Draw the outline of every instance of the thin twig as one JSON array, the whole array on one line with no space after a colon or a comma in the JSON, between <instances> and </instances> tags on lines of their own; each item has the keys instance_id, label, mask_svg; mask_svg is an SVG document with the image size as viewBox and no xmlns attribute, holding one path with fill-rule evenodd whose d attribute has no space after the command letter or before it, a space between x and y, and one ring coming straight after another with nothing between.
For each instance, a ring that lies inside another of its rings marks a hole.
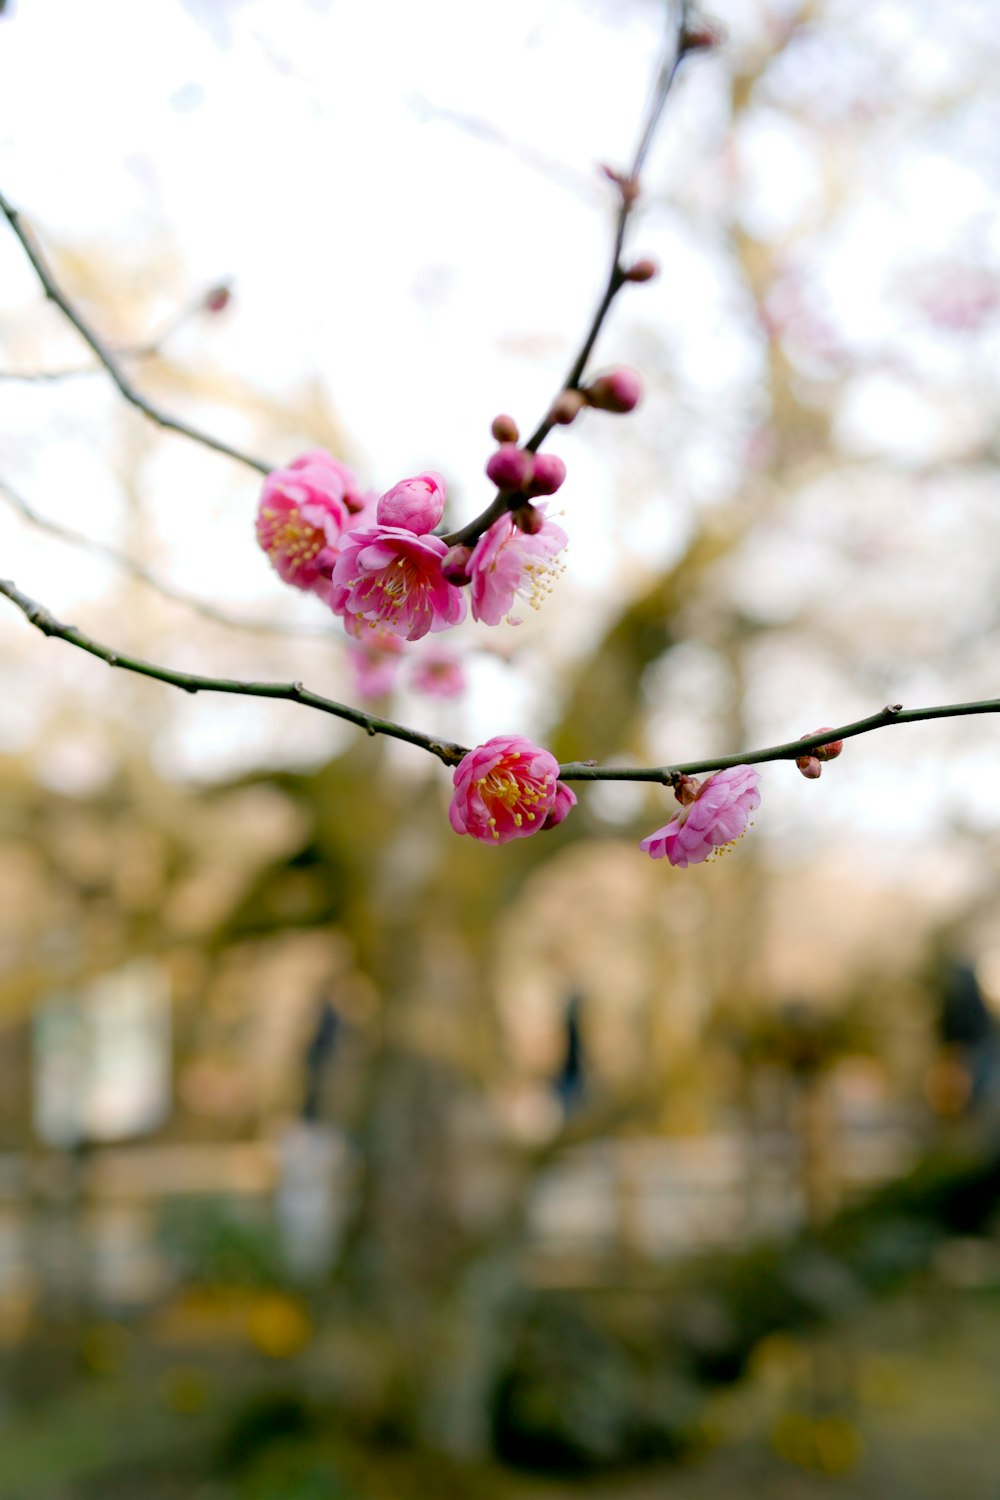
<instances>
[{"instance_id":1,"label":"thin twig","mask_svg":"<svg viewBox=\"0 0 1000 1500\"><path fill-rule=\"evenodd\" d=\"M106 370L124 398L154 423L235 460L263 474L270 473L272 466L179 419L164 412L139 391L112 351L106 346L58 284L43 254L15 208L0 193L0 209L20 242L48 298L55 304L84 340Z\"/></svg>"},{"instance_id":2,"label":"thin twig","mask_svg":"<svg viewBox=\"0 0 1000 1500\"><path fill-rule=\"evenodd\" d=\"M685 45L688 11L686 0L681 0L674 35L660 65L649 106L630 168L620 179L618 212L616 217L611 258L604 288L579 350L558 392L579 389L589 360L610 308L628 278L622 257L627 227L640 191L639 179L646 156L669 93L688 51ZM473 545L489 526L524 500L524 495L498 492L481 513L464 526L442 538L447 545ZM523 447L528 451L535 453L556 424L551 415L553 402Z\"/></svg>"},{"instance_id":3,"label":"thin twig","mask_svg":"<svg viewBox=\"0 0 1000 1500\"><path fill-rule=\"evenodd\" d=\"M161 356L164 346L182 327L199 314L208 310L207 297L220 289L213 286L209 291L190 301L177 310L156 335L134 344L117 345L110 351L115 359L145 359ZM23 371L0 370L0 382L24 384L45 383L57 383L82 377L91 377L101 373L101 364L92 364Z\"/></svg>"},{"instance_id":4,"label":"thin twig","mask_svg":"<svg viewBox=\"0 0 1000 1500\"><path fill-rule=\"evenodd\" d=\"M308 690L300 683L253 682L211 677L172 670L113 649L95 640L73 626L58 621L47 608L23 593L10 580L0 580L0 592L19 608L31 624L45 635L63 640L115 667L163 682L189 693L208 692L291 701L331 715L364 729L370 736L383 735L406 742L431 753L448 766L456 765L468 751L463 746L428 735L354 707L337 702Z\"/></svg>"},{"instance_id":5,"label":"thin twig","mask_svg":"<svg viewBox=\"0 0 1000 1500\"><path fill-rule=\"evenodd\" d=\"M252 633L318 640L331 638L331 630L320 627L298 626L276 621L260 620L219 609L173 585L116 548L42 515L4 479L0 477L0 494L21 517L37 528L66 542L104 558L166 599L181 605L214 623Z\"/></svg>"},{"instance_id":6,"label":"thin twig","mask_svg":"<svg viewBox=\"0 0 1000 1500\"><path fill-rule=\"evenodd\" d=\"M214 678L176 671L131 656L99 643L73 626L58 621L47 608L20 591L12 581L0 580L0 592L19 608L31 624L47 636L59 638L116 667L167 683L190 693L203 691L292 701L356 724L372 736L381 734L406 742L431 753L448 766L454 766L469 752L463 745L445 741L311 692L300 683L285 684ZM666 766L643 768L598 765L584 762L568 762L560 767L560 778L566 781L621 781L671 784L683 775L693 775L739 766L795 759L834 740L854 738L892 725L1000 713L1000 699L908 709L896 703L864 718L774 746Z\"/></svg>"}]
</instances>

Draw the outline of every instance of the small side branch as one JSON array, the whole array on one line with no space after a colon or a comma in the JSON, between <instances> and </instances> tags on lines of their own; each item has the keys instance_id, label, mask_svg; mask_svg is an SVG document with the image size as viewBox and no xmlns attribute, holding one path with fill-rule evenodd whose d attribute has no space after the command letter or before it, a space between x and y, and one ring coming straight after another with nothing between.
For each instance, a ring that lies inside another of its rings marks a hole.
<instances>
[{"instance_id":1,"label":"small side branch","mask_svg":"<svg viewBox=\"0 0 1000 1500\"><path fill-rule=\"evenodd\" d=\"M272 466L163 411L137 388L117 357L103 342L59 285L45 257L15 208L0 193L0 210L20 242L46 295L59 309L88 345L125 399L151 421L165 430L170 430L253 469L262 474L268 474Z\"/></svg>"},{"instance_id":2,"label":"small side branch","mask_svg":"<svg viewBox=\"0 0 1000 1500\"><path fill-rule=\"evenodd\" d=\"M62 640L104 661L110 666L160 681L191 694L206 692L291 701L349 722L363 729L371 736L382 735L403 741L432 754L447 766L455 766L467 752L466 747L428 735L354 707L337 702L310 691L300 683L251 682L180 672L137 658L102 644L73 626L59 621L46 607L23 593L10 580L0 580L0 592L19 608L29 622L44 635Z\"/></svg>"}]
</instances>

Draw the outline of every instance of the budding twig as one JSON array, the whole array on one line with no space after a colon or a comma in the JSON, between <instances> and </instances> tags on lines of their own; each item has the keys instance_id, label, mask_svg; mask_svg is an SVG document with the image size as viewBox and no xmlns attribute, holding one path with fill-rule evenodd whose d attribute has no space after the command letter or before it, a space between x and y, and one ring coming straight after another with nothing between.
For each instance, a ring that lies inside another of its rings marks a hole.
<instances>
[{"instance_id":1,"label":"budding twig","mask_svg":"<svg viewBox=\"0 0 1000 1500\"><path fill-rule=\"evenodd\" d=\"M304 639L330 639L330 631L321 627L299 626L277 621L260 620L222 610L173 585L116 548L42 515L4 479L0 476L0 495L21 517L40 530L70 544L104 558L169 601L179 604L215 623L231 628L259 634L278 635Z\"/></svg>"},{"instance_id":2,"label":"budding twig","mask_svg":"<svg viewBox=\"0 0 1000 1500\"><path fill-rule=\"evenodd\" d=\"M629 279L622 258L627 227L640 190L640 174L668 95L689 48L686 44L688 13L687 0L681 0L672 41L661 62L650 103L631 165L627 172L613 175L618 186L619 204L615 224L612 253L604 289L580 347L554 401L524 445L528 452L536 453L557 422L552 407L564 391L579 389L589 360L608 313L618 293ZM517 504L522 496L499 492L481 513L463 527L442 538L449 545L471 545L497 520Z\"/></svg>"},{"instance_id":3,"label":"budding twig","mask_svg":"<svg viewBox=\"0 0 1000 1500\"><path fill-rule=\"evenodd\" d=\"M100 643L77 628L60 622L46 607L23 593L10 580L0 580L0 592L18 607L32 625L46 636L56 637L116 667L158 680L192 694L201 691L292 701L355 724L371 735L386 735L429 752L447 766L455 766L468 752L466 747L422 733L398 723L311 692L300 683L249 682L181 672L139 659ZM853 738L896 724L1000 713L1000 699L908 709L896 703L862 719L770 747L658 767L641 768L599 765L588 761L561 764L559 776L562 781L630 781L673 785L683 776L717 771L732 767L795 759L832 741Z\"/></svg>"},{"instance_id":4,"label":"budding twig","mask_svg":"<svg viewBox=\"0 0 1000 1500\"><path fill-rule=\"evenodd\" d=\"M235 460L263 474L269 473L272 466L193 426L163 411L139 391L117 357L103 342L59 285L45 257L15 208L0 194L0 209L22 246L46 295L72 324L106 370L124 398L154 423Z\"/></svg>"},{"instance_id":5,"label":"budding twig","mask_svg":"<svg viewBox=\"0 0 1000 1500\"><path fill-rule=\"evenodd\" d=\"M382 735L404 741L431 753L448 766L456 765L468 751L463 746L431 736L349 705L342 704L306 689L301 683L252 682L180 672L137 658L102 644L75 627L59 621L46 607L23 593L10 580L0 580L0 592L19 608L31 624L46 636L60 639L102 660L111 666L160 681L189 693L207 692L292 701L344 720L364 729L370 735Z\"/></svg>"}]
</instances>

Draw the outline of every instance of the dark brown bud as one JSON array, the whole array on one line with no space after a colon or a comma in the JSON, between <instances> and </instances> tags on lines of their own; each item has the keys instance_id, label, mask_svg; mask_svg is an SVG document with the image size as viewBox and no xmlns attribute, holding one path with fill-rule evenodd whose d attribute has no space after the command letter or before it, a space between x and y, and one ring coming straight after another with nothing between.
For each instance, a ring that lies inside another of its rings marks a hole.
<instances>
[{"instance_id":1,"label":"dark brown bud","mask_svg":"<svg viewBox=\"0 0 1000 1500\"><path fill-rule=\"evenodd\" d=\"M491 428L492 435L498 443L517 443L519 436L519 430L517 424L513 418L506 414L499 414L494 418Z\"/></svg>"}]
</instances>

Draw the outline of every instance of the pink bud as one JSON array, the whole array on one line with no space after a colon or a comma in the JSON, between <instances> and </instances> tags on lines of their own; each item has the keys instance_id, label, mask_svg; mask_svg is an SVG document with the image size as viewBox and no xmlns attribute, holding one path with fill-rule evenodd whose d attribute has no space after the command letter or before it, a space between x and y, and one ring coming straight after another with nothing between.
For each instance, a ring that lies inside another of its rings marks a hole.
<instances>
[{"instance_id":1,"label":"pink bud","mask_svg":"<svg viewBox=\"0 0 1000 1500\"><path fill-rule=\"evenodd\" d=\"M429 534L442 518L445 501L445 485L442 476L432 471L399 482L383 495L377 503L376 518L379 525L401 528L422 535Z\"/></svg>"},{"instance_id":2,"label":"pink bud","mask_svg":"<svg viewBox=\"0 0 1000 1500\"><path fill-rule=\"evenodd\" d=\"M641 399L642 388L639 376L632 370L623 367L598 377L584 392L588 402L592 407L616 413L627 413L634 409Z\"/></svg>"},{"instance_id":3,"label":"pink bud","mask_svg":"<svg viewBox=\"0 0 1000 1500\"><path fill-rule=\"evenodd\" d=\"M534 456L512 443L503 443L491 456L486 465L487 475L500 491L509 493L524 489L531 479L534 467Z\"/></svg>"},{"instance_id":4,"label":"pink bud","mask_svg":"<svg viewBox=\"0 0 1000 1500\"><path fill-rule=\"evenodd\" d=\"M543 830L549 830L561 824L577 802L576 795L568 785L561 781L557 781L555 796L552 807L543 825Z\"/></svg>"},{"instance_id":5,"label":"pink bud","mask_svg":"<svg viewBox=\"0 0 1000 1500\"><path fill-rule=\"evenodd\" d=\"M644 283L658 276L660 268L657 262L650 258L644 258L636 262L624 272L626 282Z\"/></svg>"},{"instance_id":6,"label":"pink bud","mask_svg":"<svg viewBox=\"0 0 1000 1500\"><path fill-rule=\"evenodd\" d=\"M549 414L551 421L557 425L569 425L576 417L586 404L586 400L581 391L567 388L562 391L554 402Z\"/></svg>"},{"instance_id":7,"label":"pink bud","mask_svg":"<svg viewBox=\"0 0 1000 1500\"><path fill-rule=\"evenodd\" d=\"M232 298L232 289L229 283L223 282L209 289L204 295L202 305L205 310L212 313L222 312L229 304Z\"/></svg>"},{"instance_id":8,"label":"pink bud","mask_svg":"<svg viewBox=\"0 0 1000 1500\"><path fill-rule=\"evenodd\" d=\"M462 544L455 544L444 555L441 560L441 573L447 582L459 587L465 586L470 583L471 577L468 571L468 564L472 554L472 549Z\"/></svg>"},{"instance_id":9,"label":"pink bud","mask_svg":"<svg viewBox=\"0 0 1000 1500\"><path fill-rule=\"evenodd\" d=\"M835 740L811 750L808 754L824 762L837 758L843 750L843 740ZM822 726L810 734L800 737L804 739L811 738L818 734L833 730L831 726Z\"/></svg>"},{"instance_id":10,"label":"pink bud","mask_svg":"<svg viewBox=\"0 0 1000 1500\"><path fill-rule=\"evenodd\" d=\"M546 453L535 455L533 475L527 488L528 496L535 497L552 495L560 488L566 478L566 467L564 462L555 455Z\"/></svg>"},{"instance_id":11,"label":"pink bud","mask_svg":"<svg viewBox=\"0 0 1000 1500\"><path fill-rule=\"evenodd\" d=\"M714 21L693 19L685 27L680 40L680 46L682 53L698 50L710 49L720 44L724 37L724 31L720 24Z\"/></svg>"},{"instance_id":12,"label":"pink bud","mask_svg":"<svg viewBox=\"0 0 1000 1500\"><path fill-rule=\"evenodd\" d=\"M531 504L522 504L514 509L511 513L512 520L517 528L526 535L537 535L542 529L545 523L544 513Z\"/></svg>"},{"instance_id":13,"label":"pink bud","mask_svg":"<svg viewBox=\"0 0 1000 1500\"><path fill-rule=\"evenodd\" d=\"M504 414L499 414L493 421L491 428L492 435L498 443L517 443L519 436L519 430L517 424L511 416Z\"/></svg>"},{"instance_id":14,"label":"pink bud","mask_svg":"<svg viewBox=\"0 0 1000 1500\"><path fill-rule=\"evenodd\" d=\"M818 779L822 772L822 765L816 755L804 755L796 759L796 765L802 775L808 779Z\"/></svg>"}]
</instances>

